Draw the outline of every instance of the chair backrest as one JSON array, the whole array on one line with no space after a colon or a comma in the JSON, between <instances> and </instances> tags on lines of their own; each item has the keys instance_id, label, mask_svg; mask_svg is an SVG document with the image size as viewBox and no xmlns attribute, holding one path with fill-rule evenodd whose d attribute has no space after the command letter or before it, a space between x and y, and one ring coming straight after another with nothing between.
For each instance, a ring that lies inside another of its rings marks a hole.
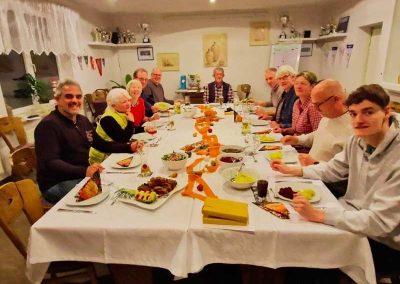
<instances>
[{"instance_id":1,"label":"chair backrest","mask_svg":"<svg viewBox=\"0 0 400 284\"><path fill-rule=\"evenodd\" d=\"M86 94L85 96L85 100L88 108L92 115L93 119L94 120L95 120L104 113L105 110L107 106L106 98L108 93L108 89L97 89L91 94Z\"/></svg>"},{"instance_id":2,"label":"chair backrest","mask_svg":"<svg viewBox=\"0 0 400 284\"><path fill-rule=\"evenodd\" d=\"M0 134L9 148L11 153L12 152L19 146L27 143L27 138L26 134L21 118L17 117L7 116L9 117L1 117L0 120ZM15 135L18 141L19 145L15 147L14 147L6 135L11 134Z\"/></svg>"},{"instance_id":3,"label":"chair backrest","mask_svg":"<svg viewBox=\"0 0 400 284\"><path fill-rule=\"evenodd\" d=\"M34 146L29 146L31 147L26 147L20 148L11 153L10 157L11 161L12 171L13 175L14 175L19 178L31 178L32 173L37 169L37 163L35 150Z\"/></svg>"},{"instance_id":4,"label":"chair backrest","mask_svg":"<svg viewBox=\"0 0 400 284\"><path fill-rule=\"evenodd\" d=\"M16 183L12 182L0 186L0 226L24 258L26 258L26 248L24 243L10 225L24 212L31 225L32 224L37 221L44 213L41 203L41 195L39 190L35 183L31 180L27 179Z\"/></svg>"}]
</instances>

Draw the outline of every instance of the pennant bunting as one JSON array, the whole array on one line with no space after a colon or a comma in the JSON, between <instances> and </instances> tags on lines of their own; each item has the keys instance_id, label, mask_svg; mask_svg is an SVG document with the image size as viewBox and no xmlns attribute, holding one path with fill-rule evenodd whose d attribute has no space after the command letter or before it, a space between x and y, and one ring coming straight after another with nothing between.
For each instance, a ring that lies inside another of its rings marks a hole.
<instances>
[{"instance_id":1,"label":"pennant bunting","mask_svg":"<svg viewBox=\"0 0 400 284\"><path fill-rule=\"evenodd\" d=\"M98 71L101 77L102 75L102 62L101 58L97 58L95 59Z\"/></svg>"}]
</instances>

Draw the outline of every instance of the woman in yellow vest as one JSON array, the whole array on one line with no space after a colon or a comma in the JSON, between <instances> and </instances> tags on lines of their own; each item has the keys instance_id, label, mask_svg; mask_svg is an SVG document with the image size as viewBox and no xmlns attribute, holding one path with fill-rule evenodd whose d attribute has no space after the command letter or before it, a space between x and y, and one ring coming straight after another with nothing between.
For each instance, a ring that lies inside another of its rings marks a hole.
<instances>
[{"instance_id":1,"label":"woman in yellow vest","mask_svg":"<svg viewBox=\"0 0 400 284\"><path fill-rule=\"evenodd\" d=\"M138 151L143 147L143 142L138 142L128 143L132 135L137 132L143 132L143 127L134 127L134 117L130 111L131 105L131 98L129 94L125 89L119 88L115 88L110 91L107 96L107 107L96 127L96 133L104 140L110 142L112 141L127 145L124 152L131 153ZM91 146L89 153L89 164L100 163L106 159L110 153L104 153L92 147Z\"/></svg>"}]
</instances>

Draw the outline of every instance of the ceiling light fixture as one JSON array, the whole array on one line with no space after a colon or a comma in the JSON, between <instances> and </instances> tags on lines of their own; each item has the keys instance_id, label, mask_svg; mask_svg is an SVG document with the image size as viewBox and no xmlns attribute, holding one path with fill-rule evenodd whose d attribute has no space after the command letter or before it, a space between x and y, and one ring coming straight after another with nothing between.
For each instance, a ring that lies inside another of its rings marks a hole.
<instances>
[{"instance_id":1,"label":"ceiling light fixture","mask_svg":"<svg viewBox=\"0 0 400 284\"><path fill-rule=\"evenodd\" d=\"M215 4L216 0L209 0L209 2L213 4L214 2Z\"/></svg>"}]
</instances>

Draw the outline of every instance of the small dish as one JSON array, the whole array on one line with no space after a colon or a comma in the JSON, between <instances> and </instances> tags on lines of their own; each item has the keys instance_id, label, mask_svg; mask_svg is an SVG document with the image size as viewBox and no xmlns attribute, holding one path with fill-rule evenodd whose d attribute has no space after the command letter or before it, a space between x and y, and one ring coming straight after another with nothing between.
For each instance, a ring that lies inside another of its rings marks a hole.
<instances>
[{"instance_id":1,"label":"small dish","mask_svg":"<svg viewBox=\"0 0 400 284\"><path fill-rule=\"evenodd\" d=\"M247 182L240 183L234 182L231 180L237 175L239 168L239 167L235 166L237 167L231 167L224 169L221 173L222 176L225 180L230 186L236 189L248 189L259 179L259 175L257 171L253 169L249 168L243 168L240 173L246 176L250 176L252 179L251 181Z\"/></svg>"},{"instance_id":2,"label":"small dish","mask_svg":"<svg viewBox=\"0 0 400 284\"><path fill-rule=\"evenodd\" d=\"M91 198L81 201L77 201L75 196L81 188L83 188L87 182L90 178L91 177L86 177L80 182L71 190L71 194L69 194L66 198L65 205L70 206L77 206L75 207L82 206L90 206L95 205L105 200L109 195L109 190L103 188L103 191L100 193Z\"/></svg>"}]
</instances>

